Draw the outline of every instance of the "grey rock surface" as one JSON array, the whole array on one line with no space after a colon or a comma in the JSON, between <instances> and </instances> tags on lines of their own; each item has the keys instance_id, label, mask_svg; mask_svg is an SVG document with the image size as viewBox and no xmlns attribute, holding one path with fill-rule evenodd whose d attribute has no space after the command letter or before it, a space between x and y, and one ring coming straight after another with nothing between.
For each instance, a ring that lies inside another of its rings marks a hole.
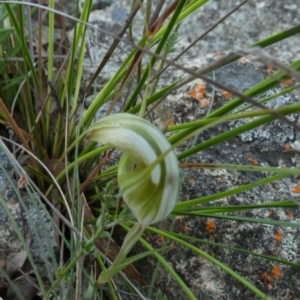
<instances>
[{"instance_id":1,"label":"grey rock surface","mask_svg":"<svg viewBox=\"0 0 300 300\"><path fill-rule=\"evenodd\" d=\"M57 268L56 256L57 252L57 245L54 236L55 231L53 221L49 213L37 195L29 189L21 190L18 188L18 184L14 178L16 173L18 178L20 178L18 171L13 166L5 152L0 147L0 198L0 266L4 272L13 277L30 274L34 277L35 275L33 271L35 269L45 281L49 280L49 276L53 276ZM25 249L26 244L32 257L30 258ZM30 281L27 281L28 287L30 286Z\"/></svg>"},{"instance_id":2,"label":"grey rock surface","mask_svg":"<svg viewBox=\"0 0 300 300\"><path fill-rule=\"evenodd\" d=\"M201 41L198 46L190 50L190 56L197 57L200 55L217 51L228 51L246 48L253 43L276 33L287 29L294 26L299 25L300 19L298 11L299 4L297 0L279 1L266 0L264 1L258 1L250 0L236 12L218 26ZM180 31L182 38L182 43L181 48L189 43L202 33L228 12L242 1L230 0L228 1L211 1L206 4L188 20L183 23ZM299 50L300 42L298 36L293 37L268 48L268 52L276 57L290 61L299 56Z\"/></svg>"},{"instance_id":3,"label":"grey rock surface","mask_svg":"<svg viewBox=\"0 0 300 300\"><path fill-rule=\"evenodd\" d=\"M269 36L300 24L300 15L297 8L299 5L296 0L278 1L269 0L261 1L250 0L232 15L210 32L184 55L185 59L192 58L197 58L213 52L235 51L242 49L246 49L252 44ZM175 45L176 55L181 51L220 19L227 13L241 2L236 0L222 1L211 0L181 23L179 30L179 42ZM111 34L116 34L123 24L130 11L131 5L131 0L123 0L121 1L115 1L112 5L101 10L97 10L93 12L90 19L91 23L106 31ZM106 48L111 42L113 38L101 33L92 31L90 38L91 46L89 55L93 58L92 62L87 60L87 79L92 74L106 52ZM299 57L300 40L297 35L267 48L266 51L275 57L281 60L293 61ZM121 43L114 56L101 75L101 81L106 81L109 79L132 48L125 43ZM140 13L135 17L133 34L136 43L142 34L143 28L143 15ZM165 0L165 7L171 3L171 0ZM154 5L158 1L153 1ZM124 39L129 39L126 35Z\"/></svg>"},{"instance_id":4,"label":"grey rock surface","mask_svg":"<svg viewBox=\"0 0 300 300\"><path fill-rule=\"evenodd\" d=\"M263 1L258 1L250 0L237 11L220 24L207 35L187 53L187 57L198 57L208 53L223 51L231 51L248 48L251 44L267 37L281 31L285 30L300 24L300 17L298 10L300 5L296 0L278 1L267 0ZM213 0L208 2L201 8L181 23L179 31L180 42L177 45L177 51L180 51L199 36L203 34L207 29L218 21L227 13L242 1L231 0L227 1L219 0L217 1ZM123 24L130 10L131 4L131 0L118 1L109 7L100 12L95 12L95 15L100 14L102 19L107 21L112 24ZM295 36L268 48L269 53L280 59L291 61L299 56L299 48L300 44L298 36ZM141 33L143 25L143 17L139 13L136 19L134 34L137 38ZM166 5L173 1L167 0Z\"/></svg>"},{"instance_id":5,"label":"grey rock surface","mask_svg":"<svg viewBox=\"0 0 300 300\"><path fill-rule=\"evenodd\" d=\"M219 247L208 245L204 242L215 242L261 254L272 256L300 264L300 253L298 246L300 239L300 230L295 228L216 219L211 217L179 217L175 219L174 229L175 233L186 234L202 240L204 243L189 240L193 245L224 263L248 280L273 299L300 299L299 285L294 285L290 282L300 282L300 275L297 269L275 262L230 250L223 246ZM186 162L233 164L250 165L254 162L262 166L285 167L299 166L299 154L284 152L284 145L299 141L300 135L292 126L277 120L272 123L240 135L221 144L202 149L199 153L190 156ZM170 264L192 291L197 299L256 299L251 292L229 275L211 263L205 258L184 247L172 242L164 256ZM229 101L223 92L199 80L195 80L168 96L159 110L161 116L173 116L172 121L176 124L202 119L205 115L214 96L212 111ZM201 169L193 168L183 170L184 181L182 185L180 201L213 195L264 179L272 174L263 173L231 171L223 169ZM293 187L299 185L299 176L293 176L264 185L257 184L253 189L237 194L225 196L218 200L199 205L199 210L213 206L222 207L229 205L240 205L268 203L278 200L299 199L298 194L294 192ZM256 84L269 75L265 65L252 58L244 58L215 71L215 79L242 92ZM262 209L230 214L247 217L287 221L292 219L293 223L300 223L300 209L288 209ZM238 121L217 125L200 133L196 141L189 141L177 149L178 154L182 153L194 142L196 147L201 143L212 140L215 136L232 130L242 123L252 121L248 119L244 121ZM155 287L162 290L169 299L188 299L164 268L160 266ZM299 98L299 89L271 101L267 106L276 107L297 102ZM192 59L185 63L186 67L196 66L200 68L216 59L216 55L208 55L207 57ZM149 257L146 262L141 263L138 270L147 278L151 278L152 274L146 266L150 265L154 268L158 264L154 258ZM147 240L157 247L162 246L161 239L149 233ZM280 91L284 87L280 86L256 98L258 100ZM167 73L171 81L183 75L181 71ZM201 85L205 85L205 91L203 95L191 93ZM299 124L299 114L293 114L289 118ZM158 226L166 229L171 228L170 221ZM276 273L278 265L280 272Z\"/></svg>"}]
</instances>

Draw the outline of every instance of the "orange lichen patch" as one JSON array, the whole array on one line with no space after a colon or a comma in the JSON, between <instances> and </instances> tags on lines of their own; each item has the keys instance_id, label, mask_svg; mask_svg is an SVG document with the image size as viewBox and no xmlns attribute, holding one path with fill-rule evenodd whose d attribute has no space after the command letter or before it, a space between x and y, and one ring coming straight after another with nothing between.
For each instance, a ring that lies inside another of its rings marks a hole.
<instances>
[{"instance_id":1,"label":"orange lichen patch","mask_svg":"<svg viewBox=\"0 0 300 300\"><path fill-rule=\"evenodd\" d=\"M198 85L190 91L189 96L190 94L190 97L195 99L200 100L204 98L204 95L206 91L206 85L203 83L201 83Z\"/></svg>"},{"instance_id":2,"label":"orange lichen patch","mask_svg":"<svg viewBox=\"0 0 300 300\"><path fill-rule=\"evenodd\" d=\"M274 275L271 275L271 276L266 273L262 273L261 275L260 273L260 279L265 282L267 288L271 287L270 286L274 281Z\"/></svg>"},{"instance_id":3,"label":"orange lichen patch","mask_svg":"<svg viewBox=\"0 0 300 300\"><path fill-rule=\"evenodd\" d=\"M283 235L281 231L277 231L274 236L275 240L279 243L283 241L282 240Z\"/></svg>"},{"instance_id":4,"label":"orange lichen patch","mask_svg":"<svg viewBox=\"0 0 300 300\"><path fill-rule=\"evenodd\" d=\"M259 276L261 280L265 281L267 289L268 288L270 288L270 284L271 286L274 282L276 278L282 277L280 267L277 265L275 265L272 269L270 273L269 274L265 273L260 274Z\"/></svg>"},{"instance_id":5,"label":"orange lichen patch","mask_svg":"<svg viewBox=\"0 0 300 300\"><path fill-rule=\"evenodd\" d=\"M274 282L274 275L270 274L272 275L268 276L267 283L266 284L267 288L270 288L270 284L271 286Z\"/></svg>"},{"instance_id":6,"label":"orange lichen patch","mask_svg":"<svg viewBox=\"0 0 300 300\"><path fill-rule=\"evenodd\" d=\"M249 58L245 57L240 57L242 58L238 59L238 62L242 63L246 63L250 61Z\"/></svg>"},{"instance_id":7,"label":"orange lichen patch","mask_svg":"<svg viewBox=\"0 0 300 300\"><path fill-rule=\"evenodd\" d=\"M284 147L285 150L290 150L292 148L291 144L285 144Z\"/></svg>"},{"instance_id":8,"label":"orange lichen patch","mask_svg":"<svg viewBox=\"0 0 300 300\"><path fill-rule=\"evenodd\" d=\"M288 87L292 85L293 84L293 80L291 79L289 79L281 83L281 86L284 87Z\"/></svg>"},{"instance_id":9,"label":"orange lichen patch","mask_svg":"<svg viewBox=\"0 0 300 300\"><path fill-rule=\"evenodd\" d=\"M253 157L249 156L248 156L247 160L250 162L251 162L252 165L258 165L257 159L256 161Z\"/></svg>"},{"instance_id":10,"label":"orange lichen patch","mask_svg":"<svg viewBox=\"0 0 300 300\"><path fill-rule=\"evenodd\" d=\"M282 277L280 267L277 265L273 266L273 267L271 271L274 277L278 277L276 278Z\"/></svg>"},{"instance_id":11,"label":"orange lichen patch","mask_svg":"<svg viewBox=\"0 0 300 300\"><path fill-rule=\"evenodd\" d=\"M183 101L182 105L183 103L183 106L187 107L188 103L187 101Z\"/></svg>"},{"instance_id":12,"label":"orange lichen patch","mask_svg":"<svg viewBox=\"0 0 300 300\"><path fill-rule=\"evenodd\" d=\"M270 285L272 285L274 281L274 277L272 274L271 276L265 273L263 273L260 275L260 279L265 282L266 287L269 289L270 287Z\"/></svg>"},{"instance_id":13,"label":"orange lichen patch","mask_svg":"<svg viewBox=\"0 0 300 300\"><path fill-rule=\"evenodd\" d=\"M292 218L293 217L293 213L290 211L288 211L285 213L288 218Z\"/></svg>"},{"instance_id":14,"label":"orange lichen patch","mask_svg":"<svg viewBox=\"0 0 300 300\"><path fill-rule=\"evenodd\" d=\"M206 230L210 233L214 233L216 230L216 224L212 221L207 221L206 224Z\"/></svg>"},{"instance_id":15,"label":"orange lichen patch","mask_svg":"<svg viewBox=\"0 0 300 300\"><path fill-rule=\"evenodd\" d=\"M292 189L293 192L296 193L300 193L300 186L294 186Z\"/></svg>"},{"instance_id":16,"label":"orange lichen patch","mask_svg":"<svg viewBox=\"0 0 300 300\"><path fill-rule=\"evenodd\" d=\"M183 233L188 233L189 229L186 223L184 227L182 230Z\"/></svg>"},{"instance_id":17,"label":"orange lichen patch","mask_svg":"<svg viewBox=\"0 0 300 300\"><path fill-rule=\"evenodd\" d=\"M273 66L271 65L266 65L266 68L268 72L272 72L273 70Z\"/></svg>"},{"instance_id":18,"label":"orange lichen patch","mask_svg":"<svg viewBox=\"0 0 300 300\"><path fill-rule=\"evenodd\" d=\"M263 280L265 280L269 277L267 273L261 273L260 275L260 279Z\"/></svg>"},{"instance_id":19,"label":"orange lichen patch","mask_svg":"<svg viewBox=\"0 0 300 300\"><path fill-rule=\"evenodd\" d=\"M199 102L200 107L207 107L209 106L211 102L211 98L202 98L204 99L200 99Z\"/></svg>"},{"instance_id":20,"label":"orange lichen patch","mask_svg":"<svg viewBox=\"0 0 300 300\"><path fill-rule=\"evenodd\" d=\"M168 126L173 126L174 125L174 121L172 120L168 120L167 123Z\"/></svg>"},{"instance_id":21,"label":"orange lichen patch","mask_svg":"<svg viewBox=\"0 0 300 300\"><path fill-rule=\"evenodd\" d=\"M156 243L159 245L163 245L165 241L165 237L163 236L158 236L160 237L156 238Z\"/></svg>"},{"instance_id":22,"label":"orange lichen patch","mask_svg":"<svg viewBox=\"0 0 300 300\"><path fill-rule=\"evenodd\" d=\"M225 90L221 90L220 92L226 99L230 99L233 95L233 94Z\"/></svg>"}]
</instances>

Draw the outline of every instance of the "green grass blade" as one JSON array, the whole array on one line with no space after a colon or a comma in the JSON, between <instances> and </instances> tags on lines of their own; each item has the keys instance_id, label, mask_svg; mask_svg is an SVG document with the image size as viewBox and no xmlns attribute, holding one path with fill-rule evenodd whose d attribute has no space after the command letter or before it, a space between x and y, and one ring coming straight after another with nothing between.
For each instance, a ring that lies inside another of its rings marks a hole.
<instances>
[{"instance_id":1,"label":"green grass blade","mask_svg":"<svg viewBox=\"0 0 300 300\"><path fill-rule=\"evenodd\" d=\"M279 263L299 269L300 269L300 264L288 261L271 256L257 253L248 250L242 249L225 244L213 242L207 240L201 239L186 235L174 233L175 232L168 232L169 234L184 240L190 240L195 242L199 242L207 245L219 247L223 249L223 248L237 252L242 253L261 258L271 261Z\"/></svg>"},{"instance_id":2,"label":"green grass blade","mask_svg":"<svg viewBox=\"0 0 300 300\"><path fill-rule=\"evenodd\" d=\"M255 120L223 133L213 138L187 150L182 152L177 156L179 161L180 160L198 152L230 139L238 135L248 131L256 128L262 125L267 124L274 120L276 118L272 115L266 116L258 118ZM172 136L169 140L172 144L177 143L181 140L194 133L193 132L197 133L197 130L193 129L181 130L178 134ZM286 115L300 111L300 103L296 103L285 107L281 114Z\"/></svg>"},{"instance_id":3,"label":"green grass blade","mask_svg":"<svg viewBox=\"0 0 300 300\"><path fill-rule=\"evenodd\" d=\"M247 191L265 184L266 184L288 177L284 174L277 174L260 180L259 181L240 186L236 188L215 194L195 199L188 200L183 202L177 203L173 211L177 210L193 208L193 206L195 206L200 205L205 203L209 203L215 200L218 200L222 198L227 197Z\"/></svg>"},{"instance_id":4,"label":"green grass blade","mask_svg":"<svg viewBox=\"0 0 300 300\"><path fill-rule=\"evenodd\" d=\"M212 213L209 214L204 212L199 212L195 213L195 212L186 211L185 215L188 216L199 216L203 217L220 219L238 221L253 223L267 224L276 226L287 227L295 228L299 229L300 228L300 224L295 222L287 221L280 221L267 219L259 218L254 218L231 215L223 215L225 214L220 215Z\"/></svg>"}]
</instances>

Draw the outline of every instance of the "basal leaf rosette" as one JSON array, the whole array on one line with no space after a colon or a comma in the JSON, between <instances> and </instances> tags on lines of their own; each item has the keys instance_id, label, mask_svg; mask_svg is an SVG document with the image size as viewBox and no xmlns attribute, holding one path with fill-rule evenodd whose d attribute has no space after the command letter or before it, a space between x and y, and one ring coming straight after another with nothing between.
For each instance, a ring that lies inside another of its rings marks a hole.
<instances>
[{"instance_id":1,"label":"basal leaf rosette","mask_svg":"<svg viewBox=\"0 0 300 300\"><path fill-rule=\"evenodd\" d=\"M148 121L134 115L123 113L107 116L93 124L88 130L89 134L88 139L119 149L123 152L118 168L118 183L123 196L124 200L140 224L144 228L148 225L155 223L167 217L171 212L175 206L178 194L179 184L179 171L177 158L174 152L170 151L171 145L162 133L153 125Z\"/></svg>"}]
</instances>

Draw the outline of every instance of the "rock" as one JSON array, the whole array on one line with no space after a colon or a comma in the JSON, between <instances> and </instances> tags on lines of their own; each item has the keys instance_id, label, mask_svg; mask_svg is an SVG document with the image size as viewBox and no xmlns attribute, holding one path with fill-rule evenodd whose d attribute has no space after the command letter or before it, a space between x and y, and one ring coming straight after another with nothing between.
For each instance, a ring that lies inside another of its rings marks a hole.
<instances>
[{"instance_id":1,"label":"rock","mask_svg":"<svg viewBox=\"0 0 300 300\"><path fill-rule=\"evenodd\" d=\"M290 28L299 24L299 14L293 8L294 0L289 0L285 2L266 0L258 4L254 4L250 2L241 7L238 11L217 27L194 46L184 55L186 61L191 58L195 59L211 53L223 51L233 51L248 48L249 45L277 32ZM201 34L228 12L237 4L235 0L228 1L209 1L205 5L182 22L179 28L179 41L174 45L175 51L173 57L185 48ZM130 11L131 5L131 0L126 0L122 1L115 1L110 5L101 10L97 10L93 11L90 17L90 23L111 34L116 34L123 25ZM114 38L93 29L89 29L89 44L82 87L86 87L105 54L109 46ZM113 76L132 49L128 44L121 42L108 63L100 75L94 86L96 90L100 90L104 84ZM269 53L282 60L292 61L298 55L300 44L300 40L295 36L267 48ZM134 19L133 34L136 43L142 35L144 23L142 14L139 12ZM288 12L282 18L282 11ZM124 39L128 40L128 35L124 35ZM166 5L172 3L166 1Z\"/></svg>"},{"instance_id":2,"label":"rock","mask_svg":"<svg viewBox=\"0 0 300 300\"><path fill-rule=\"evenodd\" d=\"M54 238L55 229L51 216L42 202L36 193L29 189L23 190L18 189L18 183L13 179L14 175L13 170L19 175L18 170L14 168L4 151L0 147L0 189L1 193L0 206L0 266L7 274L11 279L18 277L16 284L21 281L27 282L28 292L34 280L35 274L33 270L39 273L41 278L46 282L53 278L58 267L56 258L58 247ZM25 248L28 247L31 256L29 258ZM13 291L10 287L10 293Z\"/></svg>"},{"instance_id":3,"label":"rock","mask_svg":"<svg viewBox=\"0 0 300 300\"><path fill-rule=\"evenodd\" d=\"M300 229L202 217L175 217L174 232L188 235L209 242L219 243L297 263L300 259L298 248L300 237ZM272 123L240 135L223 143L204 149L200 152L189 157L186 162L237 164L250 165L254 164L278 167L290 167L299 166L299 154L284 152L284 145L299 141L300 135L293 127L278 119ZM201 256L184 247L172 242L163 256L192 291L197 299L256 299L251 292L233 278ZM286 299L291 295L296 299L300 298L300 287L289 283L300 281L300 275L294 268L260 258L199 242L188 240L193 245L219 260L247 279L273 299ZM178 125L184 122L199 120L204 117L213 98L212 111L227 103L230 95L199 80L195 80L169 95L156 113L157 117L174 116L168 121ZM180 197L180 201L213 195L225 191L266 178L267 173L229 171L224 169L193 169L183 169L183 181ZM283 199L298 199L298 195L293 192L293 186L299 185L299 176L292 176L266 185L261 185L241 193L224 197L217 201L205 203L203 207L267 203ZM252 58L247 56L214 72L215 80L243 92L269 75L266 66ZM262 209L234 214L241 216L276 220L300 222L299 209L288 209ZM155 288L162 290L169 299L188 299L181 289L163 267L159 267ZM202 132L194 142L196 146L236 127L246 121L235 121L228 123L220 124ZM299 98L299 91L295 90L289 94L274 99L266 106L275 107L296 103ZM213 54L202 58L183 60L180 63L186 67L195 67L200 68L216 60L220 54ZM152 276L152 271L157 264L155 258L149 257L136 265L138 269L149 281ZM182 71L168 70L162 85L179 78L184 75ZM148 241L155 247L163 246L161 239L148 233ZM281 91L284 86L279 86L258 97L257 100ZM191 146L192 141L186 141L176 152L181 153ZM168 230L172 226L169 220L157 226ZM289 118L299 124L299 114L292 114Z\"/></svg>"},{"instance_id":4,"label":"rock","mask_svg":"<svg viewBox=\"0 0 300 300\"><path fill-rule=\"evenodd\" d=\"M64 12L71 16L76 17L77 13L76 15L77 8L76 7L76 2L63 0L62 2L63 4L63 8ZM111 5L116 1L114 0L93 0L92 7L92 11L99 10L101 10ZM69 24L68 29L70 29L74 26L74 22L69 20L67 20L68 24ZM79 6L79 13L84 4L84 0L81 0ZM62 1L57 1L57 8L59 8L59 3Z\"/></svg>"}]
</instances>

